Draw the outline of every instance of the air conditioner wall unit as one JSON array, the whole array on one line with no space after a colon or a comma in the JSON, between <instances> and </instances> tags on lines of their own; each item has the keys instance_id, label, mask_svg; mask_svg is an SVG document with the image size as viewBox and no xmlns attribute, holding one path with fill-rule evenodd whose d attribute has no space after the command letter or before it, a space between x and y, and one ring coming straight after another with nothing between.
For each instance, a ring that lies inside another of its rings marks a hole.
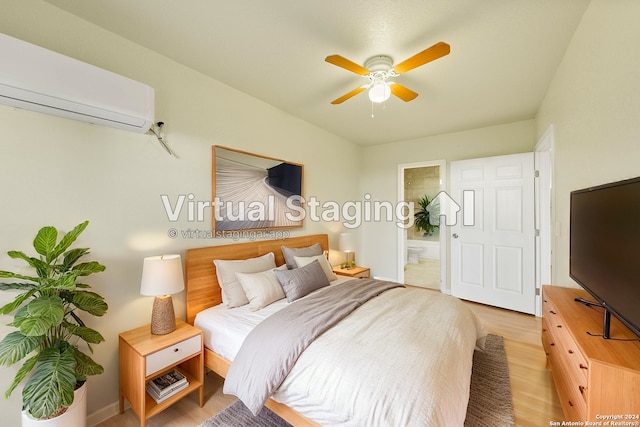
<instances>
[{"instance_id":1,"label":"air conditioner wall unit","mask_svg":"<svg viewBox=\"0 0 640 427\"><path fill-rule=\"evenodd\" d=\"M0 33L0 104L16 107L140 133L146 133L154 122L154 89L142 83L69 57Z\"/></svg>"}]
</instances>

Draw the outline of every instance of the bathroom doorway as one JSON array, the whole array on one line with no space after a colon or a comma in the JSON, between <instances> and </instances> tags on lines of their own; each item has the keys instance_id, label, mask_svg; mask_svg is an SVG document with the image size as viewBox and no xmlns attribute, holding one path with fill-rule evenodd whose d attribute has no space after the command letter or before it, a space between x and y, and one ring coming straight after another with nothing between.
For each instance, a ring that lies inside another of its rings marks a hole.
<instances>
[{"instance_id":1,"label":"bathroom doorway","mask_svg":"<svg viewBox=\"0 0 640 427\"><path fill-rule=\"evenodd\" d=\"M446 269L446 239L443 226L430 231L419 230L415 225L405 229L399 229L398 236L398 280L404 284L438 290L447 292ZM414 212L420 208L419 201L426 196L430 200L446 189L446 161L429 161L398 165L398 193L400 201L413 202L414 206Z\"/></svg>"}]
</instances>

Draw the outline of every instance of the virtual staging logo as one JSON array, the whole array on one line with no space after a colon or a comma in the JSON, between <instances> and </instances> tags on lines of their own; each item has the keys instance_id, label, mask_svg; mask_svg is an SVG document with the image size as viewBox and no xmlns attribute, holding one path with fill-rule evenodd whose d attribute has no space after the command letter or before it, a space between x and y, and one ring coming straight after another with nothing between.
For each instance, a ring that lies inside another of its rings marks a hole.
<instances>
[{"instance_id":1,"label":"virtual staging logo","mask_svg":"<svg viewBox=\"0 0 640 427\"><path fill-rule=\"evenodd\" d=\"M338 223L348 229L355 229L368 222L390 222L403 229L408 229L414 226L414 203L407 201L394 202L374 199L370 193L366 193L361 200L339 202L330 200L322 201L313 195L307 199L297 195L288 197L284 202L285 209L279 209L278 205L281 201L272 196L260 201L224 201L217 197L213 200L197 200L193 193L179 195L173 200L166 194L160 195L162 206L169 222L186 221L192 223L204 223L210 220L210 214L218 224L241 222L249 229L275 221L277 215L284 215L286 220L292 223L300 223L305 219L313 222ZM450 195L443 191L437 194L427 207L432 225L455 226L461 211L463 225L470 226L475 224L475 213L474 209L475 195L472 190L462 191L462 207ZM221 237L236 230L217 227L217 233L202 231L203 237ZM176 238L181 234L175 229L170 229L169 237ZM190 229L187 235L191 237L197 237L200 230ZM284 232L263 231L265 237ZM252 224L259 225L252 228Z\"/></svg>"}]
</instances>

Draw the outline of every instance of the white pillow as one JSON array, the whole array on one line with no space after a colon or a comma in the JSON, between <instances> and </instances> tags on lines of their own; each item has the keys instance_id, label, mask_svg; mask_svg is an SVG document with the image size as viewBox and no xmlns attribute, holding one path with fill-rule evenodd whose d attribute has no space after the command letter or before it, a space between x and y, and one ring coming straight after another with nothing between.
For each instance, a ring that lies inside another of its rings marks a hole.
<instances>
[{"instance_id":1,"label":"white pillow","mask_svg":"<svg viewBox=\"0 0 640 427\"><path fill-rule=\"evenodd\" d=\"M218 282L222 289L222 298L223 302L228 308L232 308L248 304L249 301L235 273L255 273L265 271L276 267L274 254L271 252L259 257L240 260L214 260Z\"/></svg>"},{"instance_id":2,"label":"white pillow","mask_svg":"<svg viewBox=\"0 0 640 427\"><path fill-rule=\"evenodd\" d=\"M294 256L294 259L299 268L300 267L304 266L314 261L314 260L318 260L327 278L330 282L336 280L337 280L337 276L332 270L332 268L327 259L325 255L319 255L307 257L302 257Z\"/></svg>"},{"instance_id":3,"label":"white pillow","mask_svg":"<svg viewBox=\"0 0 640 427\"><path fill-rule=\"evenodd\" d=\"M286 263L278 268L256 273L235 273L249 301L249 310L256 311L278 300L285 298L285 294L281 285L274 272L276 270L287 270Z\"/></svg>"}]
</instances>

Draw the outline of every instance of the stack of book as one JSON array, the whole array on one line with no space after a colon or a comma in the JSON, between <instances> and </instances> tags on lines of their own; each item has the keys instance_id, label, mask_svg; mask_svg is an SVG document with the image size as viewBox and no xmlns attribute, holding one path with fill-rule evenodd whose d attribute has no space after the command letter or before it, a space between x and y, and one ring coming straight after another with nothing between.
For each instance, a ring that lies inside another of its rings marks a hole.
<instances>
[{"instance_id":1,"label":"stack of book","mask_svg":"<svg viewBox=\"0 0 640 427\"><path fill-rule=\"evenodd\" d=\"M180 372L176 369L174 369L160 376L155 378L147 383L146 389L150 396L158 403L163 401L183 389L189 385L187 378Z\"/></svg>"}]
</instances>

